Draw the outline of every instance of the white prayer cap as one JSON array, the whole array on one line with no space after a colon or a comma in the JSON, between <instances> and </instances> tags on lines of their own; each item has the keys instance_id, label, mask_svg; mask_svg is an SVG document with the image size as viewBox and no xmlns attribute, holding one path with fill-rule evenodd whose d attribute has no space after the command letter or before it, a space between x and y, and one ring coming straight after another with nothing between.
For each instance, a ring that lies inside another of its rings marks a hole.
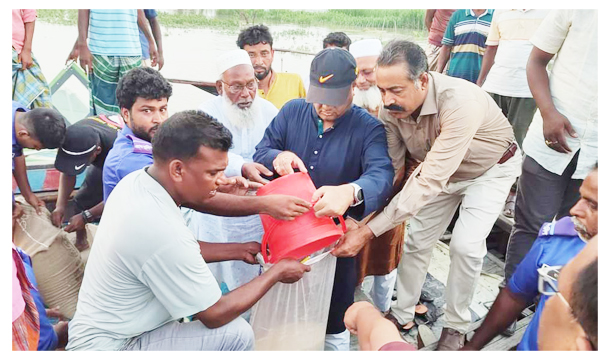
<instances>
[{"instance_id":1,"label":"white prayer cap","mask_svg":"<svg viewBox=\"0 0 610 360\"><path fill-rule=\"evenodd\" d=\"M356 59L361 57L374 56L379 56L381 52L383 47L381 41L378 39L366 39L358 41L351 44L349 51Z\"/></svg>"},{"instance_id":2,"label":"white prayer cap","mask_svg":"<svg viewBox=\"0 0 610 360\"><path fill-rule=\"evenodd\" d=\"M250 57L246 51L242 49L237 49L226 52L218 57L216 65L218 77L220 79L223 73L229 69L234 67L238 65L248 65L252 66L251 62Z\"/></svg>"}]
</instances>

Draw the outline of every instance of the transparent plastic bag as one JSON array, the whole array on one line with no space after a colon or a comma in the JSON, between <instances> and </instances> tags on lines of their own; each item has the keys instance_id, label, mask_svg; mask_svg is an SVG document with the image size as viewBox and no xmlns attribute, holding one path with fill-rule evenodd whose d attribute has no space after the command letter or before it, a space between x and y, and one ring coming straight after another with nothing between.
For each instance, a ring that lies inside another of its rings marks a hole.
<instances>
[{"instance_id":1,"label":"transparent plastic bag","mask_svg":"<svg viewBox=\"0 0 610 360\"><path fill-rule=\"evenodd\" d=\"M324 343L333 285L336 263L336 258L329 253L330 247L309 256L303 263L311 266L311 271L305 274L302 279L292 284L277 283L253 306L250 321L255 337L255 350L262 351L272 350L295 351L302 351L307 350L320 351L324 350ZM268 269L269 265L263 264L264 270Z\"/></svg>"}]
</instances>

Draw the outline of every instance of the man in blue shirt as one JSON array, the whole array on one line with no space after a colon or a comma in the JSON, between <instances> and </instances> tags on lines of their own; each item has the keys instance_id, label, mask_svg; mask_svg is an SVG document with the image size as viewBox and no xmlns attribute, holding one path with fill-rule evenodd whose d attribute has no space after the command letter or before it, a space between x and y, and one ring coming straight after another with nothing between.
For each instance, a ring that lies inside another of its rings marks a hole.
<instances>
[{"instance_id":1,"label":"man in blue shirt","mask_svg":"<svg viewBox=\"0 0 610 360\"><path fill-rule=\"evenodd\" d=\"M119 82L116 94L121 111L121 115L125 121L126 125L118 135L104 163L103 175L104 201L106 201L119 180L134 171L142 168L152 163L152 149L151 140L160 125L168 118L167 105L168 100L172 93L172 87L159 72L151 68L136 68L127 73Z\"/></svg>"},{"instance_id":2,"label":"man in blue shirt","mask_svg":"<svg viewBox=\"0 0 610 360\"><path fill-rule=\"evenodd\" d=\"M463 350L480 350L492 339L508 327L529 304L533 302L536 296L540 296L536 311L516 350L538 351L538 330L541 314L546 302L557 289L557 277L562 268L584 248L587 242L597 234L598 224L598 172L596 167L587 177L580 188L581 198L570 211L571 217L565 217L559 220L543 225L536 241L524 259L518 266L507 285L499 294L481 326L476 332L471 341L464 346Z\"/></svg>"},{"instance_id":3,"label":"man in blue shirt","mask_svg":"<svg viewBox=\"0 0 610 360\"><path fill-rule=\"evenodd\" d=\"M117 96L121 109L121 115L125 121L125 127L118 135L104 163L103 174L104 202L106 202L111 193L120 180L132 172L152 164L153 160L151 140L159 127L168 117L167 106L168 99L172 94L171 86L156 69L144 67L133 69L122 78L117 89ZM298 197L279 195L261 197L249 196L236 196L232 194L223 194L219 193L208 201L204 205L198 204L193 207L181 204L197 211L223 216L243 216L264 213L282 220L290 220L309 211L311 205ZM227 185L228 191L239 192L239 190L233 191L232 186L236 184L236 180L223 180L221 185Z\"/></svg>"},{"instance_id":4,"label":"man in blue shirt","mask_svg":"<svg viewBox=\"0 0 610 360\"><path fill-rule=\"evenodd\" d=\"M314 194L312 200L317 217L330 216L335 217L347 215L359 220L384 205L390 194L394 172L387 150L387 142L383 125L363 109L352 104L353 94L357 72L356 61L348 51L338 48L327 48L317 54L311 65L310 84L306 99L296 99L286 103L268 127L263 138L256 148L253 160L264 165L281 176L292 173L296 167L302 172L308 172L318 190ZM327 328L326 349L349 350L349 334L343 322L345 312L352 303L356 282L356 270L355 257L338 258Z\"/></svg>"}]
</instances>

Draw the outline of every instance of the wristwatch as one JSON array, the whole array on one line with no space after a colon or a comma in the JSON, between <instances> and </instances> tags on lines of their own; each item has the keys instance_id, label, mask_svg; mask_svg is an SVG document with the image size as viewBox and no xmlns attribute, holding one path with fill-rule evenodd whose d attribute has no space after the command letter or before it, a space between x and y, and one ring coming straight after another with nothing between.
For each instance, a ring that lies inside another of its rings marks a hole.
<instances>
[{"instance_id":1,"label":"wristwatch","mask_svg":"<svg viewBox=\"0 0 610 360\"><path fill-rule=\"evenodd\" d=\"M89 210L84 210L81 214L85 222L85 223L89 223L93 220L93 216Z\"/></svg>"},{"instance_id":2,"label":"wristwatch","mask_svg":"<svg viewBox=\"0 0 610 360\"><path fill-rule=\"evenodd\" d=\"M352 206L351 204L352 208L354 206L360 205L363 201L364 199L363 195L363 191L362 188L358 185L354 183L350 183L354 188L354 200Z\"/></svg>"}]
</instances>

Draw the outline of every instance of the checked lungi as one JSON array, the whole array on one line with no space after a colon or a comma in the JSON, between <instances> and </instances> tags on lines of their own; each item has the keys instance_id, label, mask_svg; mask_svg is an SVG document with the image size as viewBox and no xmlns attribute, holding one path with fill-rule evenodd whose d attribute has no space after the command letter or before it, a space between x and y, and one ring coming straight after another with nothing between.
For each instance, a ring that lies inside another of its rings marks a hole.
<instances>
[{"instance_id":1,"label":"checked lungi","mask_svg":"<svg viewBox=\"0 0 610 360\"><path fill-rule=\"evenodd\" d=\"M142 60L141 56L109 56L92 54L92 64L93 70L90 76L91 100L90 105L94 115L121 113L116 96L116 89L119 81L126 73L135 68L142 66Z\"/></svg>"},{"instance_id":2,"label":"checked lungi","mask_svg":"<svg viewBox=\"0 0 610 360\"><path fill-rule=\"evenodd\" d=\"M47 82L33 53L32 54L33 64L27 69L21 71L22 65L18 59L18 52L13 48L12 51L12 93L13 91L12 99L18 102L27 108L32 109L38 107L52 107L50 90Z\"/></svg>"}]
</instances>

